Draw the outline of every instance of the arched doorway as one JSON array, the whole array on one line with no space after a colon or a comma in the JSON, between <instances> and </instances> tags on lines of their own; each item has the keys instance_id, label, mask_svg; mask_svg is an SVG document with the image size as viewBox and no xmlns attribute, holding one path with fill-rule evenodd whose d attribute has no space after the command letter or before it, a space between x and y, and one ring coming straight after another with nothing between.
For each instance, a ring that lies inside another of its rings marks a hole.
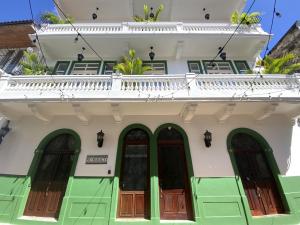
<instances>
[{"instance_id":1,"label":"arched doorway","mask_svg":"<svg viewBox=\"0 0 300 225\"><path fill-rule=\"evenodd\" d=\"M60 210L70 174L78 157L80 142L79 136L72 131L66 129L62 129L48 135L41 143L38 149L41 153L41 155L37 161L40 161L31 163L33 164L38 163L36 170L33 175L30 193L29 194L25 208L24 215L29 216L58 218Z\"/></svg>"},{"instance_id":2,"label":"arched doorway","mask_svg":"<svg viewBox=\"0 0 300 225\"><path fill-rule=\"evenodd\" d=\"M150 190L149 192L150 172L149 168L150 166L150 159L149 154L150 148L149 137L146 131L142 129L138 128L134 128L127 132L125 136L124 136L120 175L119 190L118 217L125 218L149 218L149 206Z\"/></svg>"},{"instance_id":3,"label":"arched doorway","mask_svg":"<svg viewBox=\"0 0 300 225\"><path fill-rule=\"evenodd\" d=\"M188 173L187 161L184 146L184 142L182 134L175 128L170 125L159 130L157 137L158 163L159 190L160 202L160 219L183 220L192 220L193 215L191 198L190 185Z\"/></svg>"},{"instance_id":4,"label":"arched doorway","mask_svg":"<svg viewBox=\"0 0 300 225\"><path fill-rule=\"evenodd\" d=\"M284 208L275 179L265 154L263 145L249 132L236 132L231 136L230 147L235 160L237 169L239 174L248 200L250 211L253 216L257 216L284 213Z\"/></svg>"}]
</instances>

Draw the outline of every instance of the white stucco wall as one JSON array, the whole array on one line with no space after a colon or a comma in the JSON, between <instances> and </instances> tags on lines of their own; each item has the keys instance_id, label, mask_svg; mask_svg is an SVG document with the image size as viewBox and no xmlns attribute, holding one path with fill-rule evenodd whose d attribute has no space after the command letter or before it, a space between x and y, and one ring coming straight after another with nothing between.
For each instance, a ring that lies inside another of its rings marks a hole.
<instances>
[{"instance_id":1,"label":"white stucco wall","mask_svg":"<svg viewBox=\"0 0 300 225\"><path fill-rule=\"evenodd\" d=\"M292 126L289 120L284 117L278 116L274 116L260 123L258 123L248 117L236 117L231 118L224 124L220 124L212 117L195 117L191 124L184 124L178 116L137 116L125 117L122 123L116 124L111 116L105 117L94 117L87 126L82 125L76 117L59 117L53 118L51 122L46 124L32 117L27 117L13 124L13 129L4 139L0 147L0 174L11 174L24 175L28 172L35 150L42 139L48 134L56 129L65 128L73 129L80 135L82 144L79 158L76 170L76 176L112 176L114 173L116 154L119 134L125 127L133 123L141 123L148 127L154 132L156 128L165 123L174 123L182 127L186 132L188 136L193 163L194 173L196 177L214 177L233 176L234 174L229 156L227 151L226 142L227 136L233 129L241 127L249 128L254 130L261 134L268 142L272 148L279 168L282 174L291 176L300 175L299 152L300 143L299 138L300 130L298 126ZM108 154L108 165L86 165L85 161L87 154ZM204 147L203 134L207 128L212 133L213 137L212 146L209 148ZM96 133L101 129L105 132L104 143L102 148L97 148ZM106 172L109 170L113 171L111 175ZM293 135L293 144L290 143Z\"/></svg>"}]
</instances>

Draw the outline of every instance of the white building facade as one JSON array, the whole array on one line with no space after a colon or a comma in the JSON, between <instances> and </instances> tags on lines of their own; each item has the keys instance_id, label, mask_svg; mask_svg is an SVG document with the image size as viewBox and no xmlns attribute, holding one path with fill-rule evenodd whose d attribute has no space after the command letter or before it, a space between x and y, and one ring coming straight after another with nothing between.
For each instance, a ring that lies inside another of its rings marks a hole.
<instances>
[{"instance_id":1,"label":"white building facade","mask_svg":"<svg viewBox=\"0 0 300 225\"><path fill-rule=\"evenodd\" d=\"M0 111L3 123L1 131L7 127L11 130L3 136L0 148L0 224L163 224L252 224L300 224L300 201L299 130L297 118L300 112L300 75L272 75L246 74L253 66L259 51L267 42L268 34L261 29L260 25L240 26L230 24L230 15L235 10L241 11L245 3L241 0L218 1L214 0L164 0L158 1L118 0L89 1L72 0L56 1L64 13L75 18L74 27L69 24L52 24L44 25L36 31L48 64L54 70L53 75L27 76L2 73L0 81ZM123 75L113 70L114 66L129 49L135 49L138 56L147 64L153 67L153 71L143 75ZM132 22L133 15L142 15L144 3L154 8L163 3L165 8L161 15L160 22ZM226 55L226 59L215 58L219 50L235 31L235 34L223 51ZM151 45L155 54L154 60L148 59ZM85 58L81 61L76 58L81 52ZM93 12L97 14L97 19L92 19Z\"/></svg>"}]
</instances>

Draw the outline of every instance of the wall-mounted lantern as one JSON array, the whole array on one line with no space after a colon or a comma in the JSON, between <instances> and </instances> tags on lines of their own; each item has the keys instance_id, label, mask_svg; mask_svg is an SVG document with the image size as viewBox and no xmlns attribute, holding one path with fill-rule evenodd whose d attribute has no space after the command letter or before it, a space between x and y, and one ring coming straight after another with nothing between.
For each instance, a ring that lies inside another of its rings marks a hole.
<instances>
[{"instance_id":1,"label":"wall-mounted lantern","mask_svg":"<svg viewBox=\"0 0 300 225\"><path fill-rule=\"evenodd\" d=\"M102 130L101 131L97 133L97 140L98 146L99 148L103 146L104 136L104 134Z\"/></svg>"},{"instance_id":2,"label":"wall-mounted lantern","mask_svg":"<svg viewBox=\"0 0 300 225\"><path fill-rule=\"evenodd\" d=\"M206 131L204 134L204 139L205 145L206 147L210 147L211 145L212 137L212 133L207 130Z\"/></svg>"},{"instance_id":3,"label":"wall-mounted lantern","mask_svg":"<svg viewBox=\"0 0 300 225\"><path fill-rule=\"evenodd\" d=\"M205 20L210 20L210 14L209 13L205 13L205 17L204 15ZM206 8L203 8L203 12L206 12Z\"/></svg>"},{"instance_id":4,"label":"wall-mounted lantern","mask_svg":"<svg viewBox=\"0 0 300 225\"><path fill-rule=\"evenodd\" d=\"M153 12L153 7L150 8L150 14L149 16L152 20L155 16Z\"/></svg>"},{"instance_id":5,"label":"wall-mounted lantern","mask_svg":"<svg viewBox=\"0 0 300 225\"><path fill-rule=\"evenodd\" d=\"M99 17L98 16L96 12L95 11L92 15L92 19L95 20ZM99 7L96 7L96 11L99 11Z\"/></svg>"},{"instance_id":6,"label":"wall-mounted lantern","mask_svg":"<svg viewBox=\"0 0 300 225\"><path fill-rule=\"evenodd\" d=\"M84 58L83 52L85 51L85 47L82 47L82 52L77 55L77 59L80 63Z\"/></svg>"},{"instance_id":7,"label":"wall-mounted lantern","mask_svg":"<svg viewBox=\"0 0 300 225\"><path fill-rule=\"evenodd\" d=\"M6 120L3 124L0 130L0 144L1 144L4 138L10 130L9 126L10 120Z\"/></svg>"},{"instance_id":8,"label":"wall-mounted lantern","mask_svg":"<svg viewBox=\"0 0 300 225\"><path fill-rule=\"evenodd\" d=\"M151 50L149 54L150 60L153 61L155 57L155 53L153 51L153 46L151 46L150 49Z\"/></svg>"}]
</instances>

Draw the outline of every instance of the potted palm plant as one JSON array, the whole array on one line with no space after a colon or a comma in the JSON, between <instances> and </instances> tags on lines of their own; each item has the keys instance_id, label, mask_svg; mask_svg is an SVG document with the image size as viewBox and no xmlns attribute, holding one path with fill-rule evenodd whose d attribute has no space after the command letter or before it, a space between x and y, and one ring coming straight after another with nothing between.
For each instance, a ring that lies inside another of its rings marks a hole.
<instances>
[{"instance_id":1,"label":"potted palm plant","mask_svg":"<svg viewBox=\"0 0 300 225\"><path fill-rule=\"evenodd\" d=\"M144 7L144 17L138 16L137 15L133 17L134 21L137 22L158 22L159 20L159 16L164 9L164 5L162 4L159 6L155 12L154 14L153 10L154 10L151 6L150 11L148 5L145 4Z\"/></svg>"}]
</instances>

